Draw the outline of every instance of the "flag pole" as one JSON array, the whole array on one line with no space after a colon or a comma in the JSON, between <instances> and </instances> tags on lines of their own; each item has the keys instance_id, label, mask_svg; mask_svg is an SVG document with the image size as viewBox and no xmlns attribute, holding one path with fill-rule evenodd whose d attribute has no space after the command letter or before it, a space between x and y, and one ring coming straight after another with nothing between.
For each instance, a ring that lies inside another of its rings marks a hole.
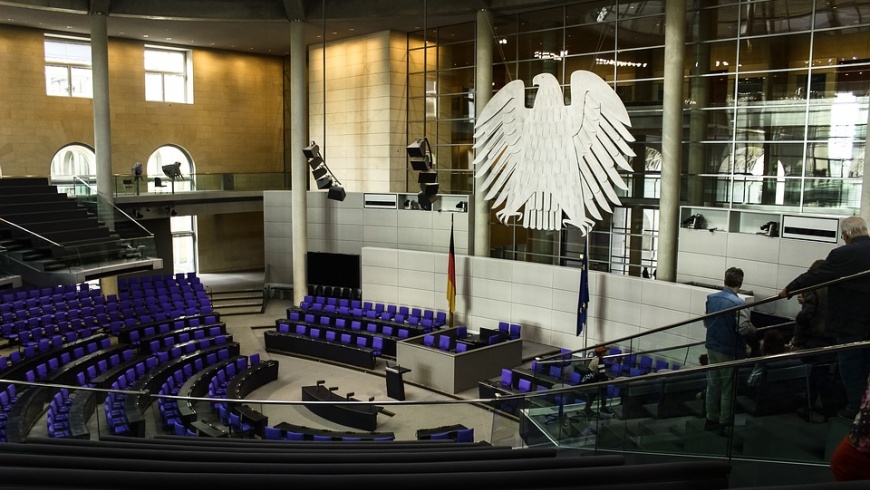
<instances>
[{"instance_id":1,"label":"flag pole","mask_svg":"<svg viewBox=\"0 0 870 490\"><path fill-rule=\"evenodd\" d=\"M588 275L589 260L588 262L589 244L589 233L587 232L584 237L585 242L584 251L584 256L583 258L585 262ZM588 325L588 315L587 313L586 325L584 325L583 334L583 347L587 349L589 345L588 340L588 334L589 330Z\"/></svg>"},{"instance_id":2,"label":"flag pole","mask_svg":"<svg viewBox=\"0 0 870 490\"><path fill-rule=\"evenodd\" d=\"M451 212L451 226L448 256L447 279L447 289L446 294L448 306L449 318L449 327L453 329L454 325L455 297L456 293L455 262L454 235L454 216Z\"/></svg>"}]
</instances>

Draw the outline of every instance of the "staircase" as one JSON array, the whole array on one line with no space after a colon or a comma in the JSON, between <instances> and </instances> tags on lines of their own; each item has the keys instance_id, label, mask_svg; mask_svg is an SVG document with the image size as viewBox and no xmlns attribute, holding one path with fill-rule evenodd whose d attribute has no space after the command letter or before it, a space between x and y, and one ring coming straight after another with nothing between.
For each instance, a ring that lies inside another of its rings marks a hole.
<instances>
[{"instance_id":1,"label":"staircase","mask_svg":"<svg viewBox=\"0 0 870 490\"><path fill-rule=\"evenodd\" d=\"M85 279L100 278L99 272L86 273L91 269L113 264L114 269L143 268L155 268L149 263L131 264L130 259L139 259L140 251L128 246L117 232L110 229L97 218L95 210L62 193L44 177L9 177L0 179L0 248L5 249L10 272L17 274L33 285L78 283Z\"/></svg>"},{"instance_id":2,"label":"staircase","mask_svg":"<svg viewBox=\"0 0 870 490\"><path fill-rule=\"evenodd\" d=\"M262 314L265 309L265 296L263 288L255 289L214 290L206 287L213 309L220 312L221 316L226 316L252 314Z\"/></svg>"}]
</instances>

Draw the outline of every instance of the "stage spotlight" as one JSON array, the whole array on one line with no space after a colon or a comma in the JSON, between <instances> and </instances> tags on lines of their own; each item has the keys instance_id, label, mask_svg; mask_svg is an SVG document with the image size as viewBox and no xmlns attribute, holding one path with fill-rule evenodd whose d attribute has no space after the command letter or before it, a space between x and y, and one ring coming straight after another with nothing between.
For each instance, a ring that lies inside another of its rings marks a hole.
<instances>
[{"instance_id":1,"label":"stage spotlight","mask_svg":"<svg viewBox=\"0 0 870 490\"><path fill-rule=\"evenodd\" d=\"M174 181L176 179L182 179L183 177L180 169L181 165L181 162L176 162L170 165L163 165L162 168L163 173L170 179Z\"/></svg>"},{"instance_id":2,"label":"stage spotlight","mask_svg":"<svg viewBox=\"0 0 870 490\"><path fill-rule=\"evenodd\" d=\"M161 167L163 172L171 181L171 193L174 194L174 184L176 180L184 180L180 168L181 166L181 162L176 162L170 165L164 165ZM155 178L155 186L159 186L157 182Z\"/></svg>"}]
</instances>

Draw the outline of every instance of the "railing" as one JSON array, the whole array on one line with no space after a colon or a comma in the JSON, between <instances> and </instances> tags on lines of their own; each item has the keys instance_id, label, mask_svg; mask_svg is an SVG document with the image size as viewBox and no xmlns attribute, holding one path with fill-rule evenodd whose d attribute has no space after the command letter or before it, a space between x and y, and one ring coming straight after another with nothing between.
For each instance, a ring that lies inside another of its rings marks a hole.
<instances>
[{"instance_id":1,"label":"railing","mask_svg":"<svg viewBox=\"0 0 870 490\"><path fill-rule=\"evenodd\" d=\"M0 219L5 224L18 230L31 241L51 249L51 258L64 265L68 271L74 268L104 265L138 260L150 257L157 257L156 243L153 234L122 210L99 195L93 183L74 175L71 187L65 189L69 196L75 198L79 205L97 216L98 220L118 236L120 240L92 241L79 244L67 242L60 244L22 226Z\"/></svg>"},{"instance_id":2,"label":"railing","mask_svg":"<svg viewBox=\"0 0 870 490\"><path fill-rule=\"evenodd\" d=\"M397 439L414 439L415 430L459 424L475 429L476 439L513 447L554 446L598 453L623 452L673 458L712 458L740 461L799 464L826 472L831 453L848 431L850 421L838 418L835 413L845 403L835 366L841 354L870 348L870 341L852 343L706 365L692 361L705 352L697 341L676 343L676 339L688 339L688 330L702 331L705 315L655 330L649 334L625 337L607 342L609 346L631 347L631 353L608 356L608 380L572 385L570 371L582 372L588 359L574 356L575 352L540 360L553 366L560 362L565 369L556 379L520 366L512 370L533 379L527 392L500 385L499 380L489 380L497 395L462 400L350 400L340 403L260 399L229 400L222 398L169 395L148 391L103 390L65 386L72 389L97 392L101 402L109 391L142 398L155 410L164 401L190 401L200 419L212 421L219 417L212 404L226 402L231 406L246 405L249 419L272 427L280 425L309 426L314 432L326 429L341 431L334 426L315 426L306 413L315 405L379 407L380 416L403 422L382 426L403 428L394 431ZM724 426L707 426L705 412L708 380L715 378L730 381L724 388L720 407L734 407ZM91 438L110 434L101 413L93 411L84 418L97 428ZM146 434L171 433L156 417L145 417ZM0 383L57 388L61 386L3 378ZM762 379L752 386L748 381L754 368L764 366ZM642 364L641 356L652 358L651 368L645 372L632 372ZM816 286L823 287L865 276L864 272ZM350 386L342 386L337 395L351 399ZM747 308L782 299L774 297L743 306ZM219 436L224 433L200 426L200 430ZM767 328L787 330L788 322ZM626 371L616 361L626 361ZM103 403L97 403L96 410L103 411Z\"/></svg>"}]
</instances>

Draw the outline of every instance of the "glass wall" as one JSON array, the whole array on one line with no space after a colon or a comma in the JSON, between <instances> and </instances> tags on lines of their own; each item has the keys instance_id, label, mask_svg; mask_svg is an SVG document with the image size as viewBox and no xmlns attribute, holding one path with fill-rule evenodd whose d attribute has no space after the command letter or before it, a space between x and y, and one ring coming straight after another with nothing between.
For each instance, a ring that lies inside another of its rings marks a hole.
<instances>
[{"instance_id":1,"label":"glass wall","mask_svg":"<svg viewBox=\"0 0 870 490\"><path fill-rule=\"evenodd\" d=\"M684 109L681 202L692 205L822 214L851 214L859 208L870 91L870 1L721 0L705 2L687 1L686 44L683 84ZM534 100L533 76L549 72L561 82L566 103L571 103L570 74L580 69L602 76L623 100L631 118L635 152L630 171L622 174L628 188L619 194L623 205L597 223L590 234L590 268L640 276L655 273L660 184L665 45L665 2L609 1L580 2L493 19L493 91L514 80L522 80L528 89L527 106ZM451 185L442 185L442 192L466 192L470 187L474 115L474 26L465 24L412 33L419 46L410 49L409 58L428 58L409 71L409 137L426 133L435 144L440 171L449 173ZM585 238L575 230L544 232L494 223L491 238L493 256L573 266L582 250Z\"/></svg>"}]
</instances>

